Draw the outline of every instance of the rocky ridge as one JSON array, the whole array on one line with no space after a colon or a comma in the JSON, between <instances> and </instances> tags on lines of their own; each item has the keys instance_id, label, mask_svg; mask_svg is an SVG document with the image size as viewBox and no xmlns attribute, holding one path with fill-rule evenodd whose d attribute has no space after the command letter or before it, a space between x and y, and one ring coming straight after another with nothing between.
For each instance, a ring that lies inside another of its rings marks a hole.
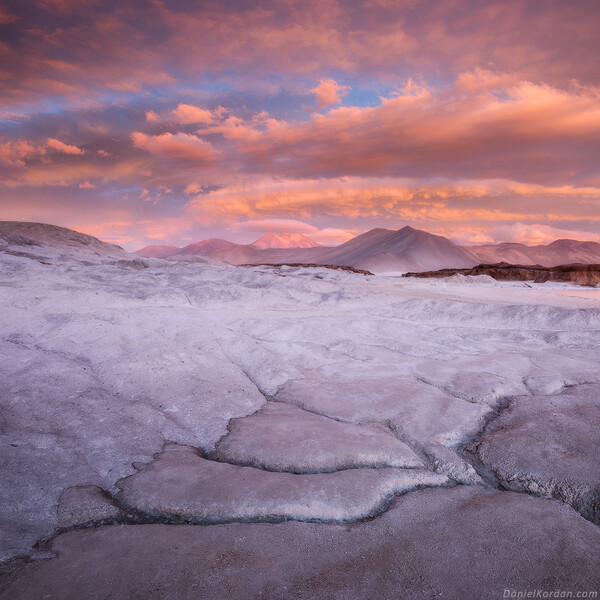
<instances>
[{"instance_id":1,"label":"rocky ridge","mask_svg":"<svg viewBox=\"0 0 600 600\"><path fill-rule=\"evenodd\" d=\"M536 283L544 283L548 281L570 282L578 285L594 287L600 283L600 264L578 264L560 265L553 267L544 267L540 265L516 265L505 263L481 264L471 268L459 269L442 269L434 271L413 272L404 273L403 277L411 277L426 278L437 277L444 278L459 275L468 277L477 276L489 276L498 281L532 281Z\"/></svg>"}]
</instances>

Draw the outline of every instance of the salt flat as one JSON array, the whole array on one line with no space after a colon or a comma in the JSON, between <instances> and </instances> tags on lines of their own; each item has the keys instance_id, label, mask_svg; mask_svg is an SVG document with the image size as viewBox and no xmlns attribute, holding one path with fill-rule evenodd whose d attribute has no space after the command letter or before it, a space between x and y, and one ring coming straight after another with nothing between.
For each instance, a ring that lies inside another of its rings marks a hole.
<instances>
[{"instance_id":1,"label":"salt flat","mask_svg":"<svg viewBox=\"0 0 600 600\"><path fill-rule=\"evenodd\" d=\"M566 284L525 285L477 280L469 282L372 277L321 268L234 267L214 261L141 259L109 245L56 228L0 223L0 464L0 559L7 561L3 598L33 598L43 589L56 598L163 598L168 578L178 578L178 598L198 598L195 586L218 589L205 597L342 598L405 597L499 598L504 586L593 588L598 586L600 467L594 452L600 441L600 289L581 290ZM77 583L68 589L60 583L77 572ZM148 586L149 568L161 574ZM38 558L26 566L17 556Z\"/></svg>"}]
</instances>

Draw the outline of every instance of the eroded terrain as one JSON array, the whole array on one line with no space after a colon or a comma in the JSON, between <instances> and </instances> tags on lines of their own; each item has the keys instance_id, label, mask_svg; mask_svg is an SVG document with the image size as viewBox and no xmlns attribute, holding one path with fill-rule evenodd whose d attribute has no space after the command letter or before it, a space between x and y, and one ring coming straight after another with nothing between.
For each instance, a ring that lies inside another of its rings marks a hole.
<instances>
[{"instance_id":1,"label":"eroded terrain","mask_svg":"<svg viewBox=\"0 0 600 600\"><path fill-rule=\"evenodd\" d=\"M91 243L53 230L13 230L0 229L0 345L1 447L0 558L5 561L2 598L87 598L325 598L500 598L503 588L594 589L598 587L600 472L596 455L600 440L600 289L580 294L570 285L398 279L303 267L243 268L199 260L174 262L135 258L111 246Z\"/></svg>"}]
</instances>

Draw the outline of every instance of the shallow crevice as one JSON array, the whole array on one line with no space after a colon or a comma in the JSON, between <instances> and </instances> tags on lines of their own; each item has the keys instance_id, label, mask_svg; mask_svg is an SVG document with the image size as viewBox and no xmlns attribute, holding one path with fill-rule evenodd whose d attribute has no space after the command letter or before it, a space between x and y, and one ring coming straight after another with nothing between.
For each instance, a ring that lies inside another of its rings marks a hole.
<instances>
[{"instance_id":1,"label":"shallow crevice","mask_svg":"<svg viewBox=\"0 0 600 600\"><path fill-rule=\"evenodd\" d=\"M469 464L470 464L484 482L491 487L500 490L504 490L502 483L494 471L485 466L478 453L478 447L481 442L481 438L491 431L494 421L500 417L505 410L509 408L512 401L519 396L502 397L485 417L479 430L468 439L455 447L455 452Z\"/></svg>"},{"instance_id":2,"label":"shallow crevice","mask_svg":"<svg viewBox=\"0 0 600 600\"><path fill-rule=\"evenodd\" d=\"M351 464L328 468L316 469L307 469L293 468L287 469L271 467L257 462L247 461L232 461L216 456L214 452L203 453L203 458L215 462L235 466L252 468L266 472L302 475L331 474L348 470L369 469L375 470L382 469L396 469L404 471L419 470L430 470L427 465L422 466L418 465L397 467L384 463L373 463Z\"/></svg>"},{"instance_id":3,"label":"shallow crevice","mask_svg":"<svg viewBox=\"0 0 600 600\"><path fill-rule=\"evenodd\" d=\"M415 376L415 379L420 382L431 386L449 396L456 399L480 406L486 406L493 407L497 405L507 398L507 396L500 396L497 398L492 398L488 401L468 398L463 395L450 391L447 387L442 384L438 384L426 379L422 376ZM487 375L495 376L494 374L483 372Z\"/></svg>"},{"instance_id":4,"label":"shallow crevice","mask_svg":"<svg viewBox=\"0 0 600 600\"><path fill-rule=\"evenodd\" d=\"M359 426L360 424L349 420L345 420L341 418L334 417L325 413L315 410L307 408L303 405L288 401L277 398L277 394L282 390L278 390L274 395L264 395L265 399L269 402L285 404L291 405L296 407L308 413L328 419L339 423L351 425L355 425Z\"/></svg>"},{"instance_id":5,"label":"shallow crevice","mask_svg":"<svg viewBox=\"0 0 600 600\"><path fill-rule=\"evenodd\" d=\"M425 468L434 472L434 460L432 456L423 446L423 445L416 442L401 429L398 425L388 419L384 421L374 421L373 423L382 427L397 439L411 449L423 463Z\"/></svg>"}]
</instances>

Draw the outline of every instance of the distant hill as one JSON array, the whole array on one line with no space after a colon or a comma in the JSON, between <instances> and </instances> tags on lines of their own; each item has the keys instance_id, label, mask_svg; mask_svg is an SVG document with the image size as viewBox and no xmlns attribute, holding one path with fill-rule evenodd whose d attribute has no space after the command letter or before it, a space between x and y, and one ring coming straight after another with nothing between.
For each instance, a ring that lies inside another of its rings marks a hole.
<instances>
[{"instance_id":1,"label":"distant hill","mask_svg":"<svg viewBox=\"0 0 600 600\"><path fill-rule=\"evenodd\" d=\"M344 264L378 273L401 272L409 270L431 270L453 266L470 267L478 263L470 254L446 238L407 226L397 231L384 229L373 229L327 252L322 259L333 264Z\"/></svg>"},{"instance_id":2,"label":"distant hill","mask_svg":"<svg viewBox=\"0 0 600 600\"><path fill-rule=\"evenodd\" d=\"M511 264L532 265L536 264L547 267L567 264L580 263L587 264L600 263L600 243L565 239L560 239L546 245L529 246L518 243L504 243L467 247L463 248L474 257L478 262L491 264L501 262L506 262Z\"/></svg>"},{"instance_id":3,"label":"distant hill","mask_svg":"<svg viewBox=\"0 0 600 600\"><path fill-rule=\"evenodd\" d=\"M221 239L208 239L190 244L182 248L178 253L186 255L192 255L213 256L216 252L227 251L238 246L238 244Z\"/></svg>"},{"instance_id":4,"label":"distant hill","mask_svg":"<svg viewBox=\"0 0 600 600\"><path fill-rule=\"evenodd\" d=\"M135 254L142 256L156 258L166 258L180 252L181 248L176 246L168 245L149 245L135 252Z\"/></svg>"},{"instance_id":5,"label":"distant hill","mask_svg":"<svg viewBox=\"0 0 600 600\"><path fill-rule=\"evenodd\" d=\"M0 221L0 251L10 254L32 258L42 262L46 259L59 261L65 257L76 258L96 263L106 260L131 260L132 256L120 246L102 241L92 236L66 228L48 224L28 222Z\"/></svg>"},{"instance_id":6,"label":"distant hill","mask_svg":"<svg viewBox=\"0 0 600 600\"><path fill-rule=\"evenodd\" d=\"M136 251L135 254L148 257L163 258L167 258L176 255L190 255L207 256L212 257L216 253L230 250L237 247L237 244L221 239L208 239L193 243L181 248L170 245L150 245Z\"/></svg>"},{"instance_id":7,"label":"distant hill","mask_svg":"<svg viewBox=\"0 0 600 600\"><path fill-rule=\"evenodd\" d=\"M191 255L206 256L229 262L233 264L241 264L247 262L260 250L271 249L308 248L320 248L321 246L303 234L298 234L285 233L281 234L267 233L250 245L241 245L221 239L209 239L190 244L182 248L170 245L156 245L146 246L135 253L145 257L166 258L177 255Z\"/></svg>"},{"instance_id":8,"label":"distant hill","mask_svg":"<svg viewBox=\"0 0 600 600\"><path fill-rule=\"evenodd\" d=\"M277 248L306 248L319 247L320 245L308 237L300 233L285 233L277 234L269 232L265 234L253 243L251 245L258 249Z\"/></svg>"}]
</instances>

